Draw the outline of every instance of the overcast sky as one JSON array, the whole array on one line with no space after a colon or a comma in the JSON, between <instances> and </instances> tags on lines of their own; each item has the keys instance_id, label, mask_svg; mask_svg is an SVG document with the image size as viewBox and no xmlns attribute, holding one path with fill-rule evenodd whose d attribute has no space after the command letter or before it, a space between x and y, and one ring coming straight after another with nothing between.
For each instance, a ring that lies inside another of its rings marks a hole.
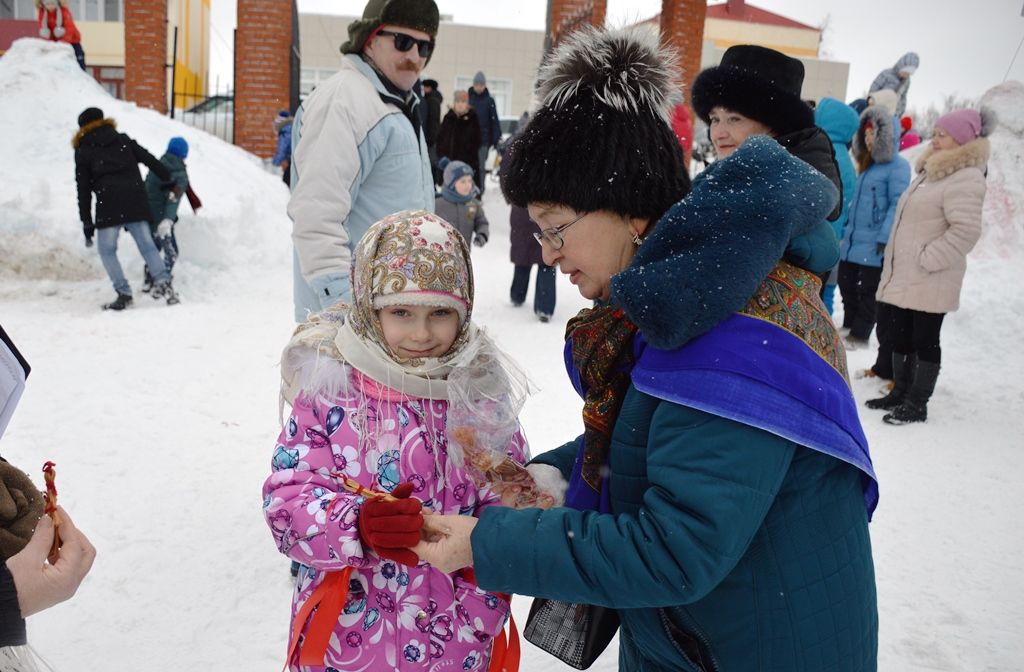
<instances>
[{"instance_id":1,"label":"overcast sky","mask_svg":"<svg viewBox=\"0 0 1024 672\"><path fill-rule=\"evenodd\" d=\"M1010 67L1024 34L1024 0L805 0L757 0L751 4L812 26L827 25L822 44L822 57L851 64L847 100L860 97L880 70L892 66L905 51L917 51L922 65L913 77L907 106L925 108L931 103L938 105L947 94L976 97L1007 78L1024 81L1024 53L1020 53ZM492 0L436 0L440 10L458 23L544 30L547 0L518 0L509 3ZM235 25L235 0L213 0L212 11L211 70L223 80L230 77L230 54L231 32ZM622 25L659 13L661 0L608 0L608 25ZM360 15L365 0L299 0L299 12ZM338 35L339 45L346 36Z\"/></svg>"}]
</instances>

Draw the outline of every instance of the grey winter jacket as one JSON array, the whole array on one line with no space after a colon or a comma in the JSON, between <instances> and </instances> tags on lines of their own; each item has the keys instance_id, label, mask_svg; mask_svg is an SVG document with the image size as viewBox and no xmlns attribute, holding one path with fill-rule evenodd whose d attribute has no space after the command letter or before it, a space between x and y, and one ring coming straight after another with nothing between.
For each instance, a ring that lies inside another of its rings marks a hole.
<instances>
[{"instance_id":1,"label":"grey winter jacket","mask_svg":"<svg viewBox=\"0 0 1024 672\"><path fill-rule=\"evenodd\" d=\"M437 196L435 203L435 213L456 228L462 235L468 244L473 244L474 236L481 242L477 244L485 244L489 237L489 224L480 201L474 198L465 203L460 204L449 201L442 196Z\"/></svg>"},{"instance_id":2,"label":"grey winter jacket","mask_svg":"<svg viewBox=\"0 0 1024 672\"><path fill-rule=\"evenodd\" d=\"M869 89L869 93L885 89L894 91L899 98L895 112L898 117L902 117L906 107L906 98L910 83L910 76L902 80L899 76L899 70L909 66L915 69L919 66L919 56L914 52L908 52L901 57L892 68L883 70L876 76Z\"/></svg>"}]
</instances>

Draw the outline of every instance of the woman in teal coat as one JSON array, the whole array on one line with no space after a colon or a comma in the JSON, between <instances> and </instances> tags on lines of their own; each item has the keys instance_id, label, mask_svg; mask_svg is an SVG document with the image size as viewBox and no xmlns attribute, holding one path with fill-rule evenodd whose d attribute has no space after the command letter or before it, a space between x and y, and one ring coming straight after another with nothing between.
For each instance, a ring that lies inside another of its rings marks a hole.
<instances>
[{"instance_id":1,"label":"woman in teal coat","mask_svg":"<svg viewBox=\"0 0 1024 672\"><path fill-rule=\"evenodd\" d=\"M734 146L719 146L721 159L697 178L688 197L675 202L684 181L664 110L675 77L654 35L586 30L562 45L541 74L541 109L509 150L501 187L510 203L525 206L539 227L545 262L556 266L597 308L584 310L567 325L566 365L573 384L584 399L583 434L536 458L528 468L538 482L567 481L565 505L545 510L496 507L480 516L427 516L418 557L447 571L472 565L480 588L615 608L619 616L619 670L874 671L877 651L877 611L868 522L879 492L846 375L845 352L818 294L817 268L801 269L782 260L788 248L824 220L839 197L829 180L746 123L752 120L714 104L723 87L755 93L800 117L802 65L780 53L748 62L738 59L698 78L694 92L711 101L713 123L728 123Z\"/></svg>"}]
</instances>

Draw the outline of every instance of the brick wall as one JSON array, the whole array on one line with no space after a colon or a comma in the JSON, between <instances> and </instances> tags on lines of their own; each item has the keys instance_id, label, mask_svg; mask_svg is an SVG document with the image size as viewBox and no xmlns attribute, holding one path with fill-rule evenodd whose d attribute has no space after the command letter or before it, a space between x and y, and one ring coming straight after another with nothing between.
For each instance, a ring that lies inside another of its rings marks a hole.
<instances>
[{"instance_id":1,"label":"brick wall","mask_svg":"<svg viewBox=\"0 0 1024 672\"><path fill-rule=\"evenodd\" d=\"M690 88L700 69L706 8L706 0L663 0L660 24L661 42L674 48L680 56L680 66L682 70L682 85L688 104L690 99Z\"/></svg>"},{"instance_id":2,"label":"brick wall","mask_svg":"<svg viewBox=\"0 0 1024 672\"><path fill-rule=\"evenodd\" d=\"M124 0L125 51L125 98L141 106L166 114L168 94L167 84L168 78L166 65L167 57L167 0Z\"/></svg>"},{"instance_id":3,"label":"brick wall","mask_svg":"<svg viewBox=\"0 0 1024 672\"><path fill-rule=\"evenodd\" d=\"M551 46L557 46L562 38L582 26L588 24L599 26L604 26L607 4L607 0L549 0L549 38Z\"/></svg>"},{"instance_id":4,"label":"brick wall","mask_svg":"<svg viewBox=\"0 0 1024 672\"><path fill-rule=\"evenodd\" d=\"M236 62L235 69L235 144L261 157L272 157L276 149L276 137L272 130L271 124L278 111L289 107L289 52L292 35L292 0L237 0Z\"/></svg>"}]
</instances>

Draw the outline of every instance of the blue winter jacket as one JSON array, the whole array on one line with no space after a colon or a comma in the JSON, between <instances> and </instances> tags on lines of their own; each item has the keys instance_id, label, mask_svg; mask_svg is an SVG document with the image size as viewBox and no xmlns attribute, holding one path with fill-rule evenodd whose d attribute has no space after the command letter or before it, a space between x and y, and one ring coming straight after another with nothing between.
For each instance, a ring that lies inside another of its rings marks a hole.
<instances>
[{"instance_id":1,"label":"blue winter jacket","mask_svg":"<svg viewBox=\"0 0 1024 672\"><path fill-rule=\"evenodd\" d=\"M861 116L861 121L854 139L854 150L857 154L867 151L864 141L865 124L870 121L876 130L875 146L871 153L874 163L858 177L841 246L841 260L865 266L881 267L885 246L888 242L899 198L910 184L911 171L909 163L898 155L894 118L885 111L876 106L867 108Z\"/></svg>"},{"instance_id":2,"label":"blue winter jacket","mask_svg":"<svg viewBox=\"0 0 1024 672\"><path fill-rule=\"evenodd\" d=\"M859 124L859 115L853 108L841 101L826 96L818 102L815 111L815 124L826 132L833 145L843 187L842 215L832 224L837 240L841 240L855 189L857 175L850 153L850 147Z\"/></svg>"},{"instance_id":3,"label":"blue winter jacket","mask_svg":"<svg viewBox=\"0 0 1024 672\"><path fill-rule=\"evenodd\" d=\"M777 344L800 339L762 319L735 315L697 337L683 308L715 299L716 290L758 273L759 261L738 270L719 262L756 257L775 264L793 232L809 230L831 210L837 196L830 182L766 137L738 149L655 226L613 292L636 294L626 311L649 346L642 352L612 431L605 482L607 513L566 508L517 510L495 506L483 512L471 537L475 572L481 588L615 607L620 616L618 669L651 671L870 672L876 670L877 608L867 519L878 493L871 495L870 460L860 467L761 427L775 426L720 412L702 386L684 384L677 399L663 386L717 373L734 382L717 390L731 401L746 399L755 384L730 378L730 369L742 359L770 378L792 378L796 386L807 384L802 367L818 367L826 377L809 381L810 396L825 395L852 414L850 429L864 441L846 378L809 349L793 360ZM808 321L797 321L838 344L834 327L817 300L815 279L800 271L794 277ZM747 343L727 359L702 359L703 366L683 366L688 356L750 329L768 334ZM578 438L533 460L556 467L568 479L578 468ZM800 425L808 437L833 424L823 417ZM773 404L738 404L733 409L769 414ZM782 395L767 393L763 399L780 403ZM791 304L769 300L776 308ZM842 441L839 432L826 441ZM818 383L831 380L827 391Z\"/></svg>"},{"instance_id":4,"label":"blue winter jacket","mask_svg":"<svg viewBox=\"0 0 1024 672\"><path fill-rule=\"evenodd\" d=\"M293 123L289 123L278 130L277 146L275 154L272 160L272 165L279 166L283 160L291 160L292 146L292 129Z\"/></svg>"}]
</instances>

